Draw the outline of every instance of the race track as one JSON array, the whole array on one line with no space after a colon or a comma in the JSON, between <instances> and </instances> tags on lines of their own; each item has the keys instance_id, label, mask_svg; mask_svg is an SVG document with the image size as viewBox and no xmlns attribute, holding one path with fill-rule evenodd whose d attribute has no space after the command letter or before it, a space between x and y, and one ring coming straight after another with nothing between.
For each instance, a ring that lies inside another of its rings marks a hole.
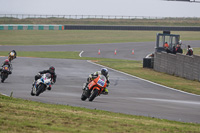
<instances>
[{"instance_id":1,"label":"race track","mask_svg":"<svg viewBox=\"0 0 200 133\"><path fill-rule=\"evenodd\" d=\"M178 121L200 123L200 96L187 93L179 91L149 82L111 69L109 69L111 84L109 88L109 96L102 95L96 98L93 102L85 101L81 101L80 97L82 92L82 85L86 80L89 74L101 69L102 67L98 65L92 63L85 60L57 59L39 58L31 58L19 57L13 61L13 74L9 76L5 83L0 83L0 93L4 94L9 96L13 91L13 97L20 98L48 103L69 105L110 111L136 115L148 116L153 117ZM35 74L42 70L46 69L51 65L55 66L58 77L56 83L53 87L51 91L47 91L43 93L38 97L30 95L31 87ZM79 49L84 50L83 56L92 55L92 53L87 52L87 49ZM6 57L0 57L1 63ZM4 46L5 52L8 47ZM138 60L143 57L138 56ZM3 46L0 46L1 51ZM100 46L104 49L103 46L103 45ZM38 51L37 49L32 51ZM120 58L126 58L125 56Z\"/></svg>"},{"instance_id":2,"label":"race track","mask_svg":"<svg viewBox=\"0 0 200 133\"><path fill-rule=\"evenodd\" d=\"M121 43L101 44L92 44L64 45L42 45L22 46L0 46L0 51L9 51L13 49L14 49L17 51L80 51L78 52L84 51L82 55L84 57L91 57L110 58L118 59L137 60L143 60L144 57L149 54L156 51L154 50L155 46L155 42L131 42L129 43ZM200 41L184 41L183 46L181 47L186 48L186 45L190 44L192 48L199 47L200 47ZM115 50L116 48L116 55L114 54ZM100 56L98 53L99 49L100 51ZM132 54L132 50L134 50L134 54Z\"/></svg>"}]
</instances>

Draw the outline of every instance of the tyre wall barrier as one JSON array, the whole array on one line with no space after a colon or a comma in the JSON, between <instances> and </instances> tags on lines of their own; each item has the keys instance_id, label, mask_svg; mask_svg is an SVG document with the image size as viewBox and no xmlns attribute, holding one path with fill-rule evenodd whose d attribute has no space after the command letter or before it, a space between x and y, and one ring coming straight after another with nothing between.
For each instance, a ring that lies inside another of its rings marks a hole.
<instances>
[{"instance_id":1,"label":"tyre wall barrier","mask_svg":"<svg viewBox=\"0 0 200 133\"><path fill-rule=\"evenodd\" d=\"M191 56L179 54L173 54L161 52L156 52L154 58L154 70L157 71L181 77L191 80L195 80L200 81L200 56L195 55Z\"/></svg>"},{"instance_id":2,"label":"tyre wall barrier","mask_svg":"<svg viewBox=\"0 0 200 133\"><path fill-rule=\"evenodd\" d=\"M200 31L200 27L175 27L157 26L104 26L86 25L52 25L20 25L11 24L7 25L0 25L0 30L139 30L156 31L165 31L163 30L172 31Z\"/></svg>"},{"instance_id":3,"label":"tyre wall barrier","mask_svg":"<svg viewBox=\"0 0 200 133\"><path fill-rule=\"evenodd\" d=\"M158 26L103 26L87 25L65 25L64 28L66 30L141 30L158 31L165 31L163 30L172 31L200 31L200 27L174 27Z\"/></svg>"},{"instance_id":4,"label":"tyre wall barrier","mask_svg":"<svg viewBox=\"0 0 200 133\"><path fill-rule=\"evenodd\" d=\"M12 24L14 25L0 25L0 30L64 30L64 26L62 25L16 25Z\"/></svg>"}]
</instances>

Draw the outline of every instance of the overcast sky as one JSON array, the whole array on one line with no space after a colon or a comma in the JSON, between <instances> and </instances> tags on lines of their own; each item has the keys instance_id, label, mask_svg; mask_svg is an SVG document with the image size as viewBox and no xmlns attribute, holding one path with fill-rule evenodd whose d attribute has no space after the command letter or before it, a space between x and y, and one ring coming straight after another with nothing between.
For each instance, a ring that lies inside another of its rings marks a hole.
<instances>
[{"instance_id":1,"label":"overcast sky","mask_svg":"<svg viewBox=\"0 0 200 133\"><path fill-rule=\"evenodd\" d=\"M58 15L112 15L133 16L140 16L163 17L200 17L200 3L182 2L171 2L159 0L0 0L0 14L30 14L53 15L51 14Z\"/></svg>"}]
</instances>

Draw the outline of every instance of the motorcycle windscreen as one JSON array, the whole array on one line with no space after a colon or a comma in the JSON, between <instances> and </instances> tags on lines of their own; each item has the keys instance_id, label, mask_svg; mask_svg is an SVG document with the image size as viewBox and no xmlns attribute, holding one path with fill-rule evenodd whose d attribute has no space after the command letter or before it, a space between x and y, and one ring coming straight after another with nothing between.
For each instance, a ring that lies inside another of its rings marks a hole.
<instances>
[{"instance_id":1,"label":"motorcycle windscreen","mask_svg":"<svg viewBox=\"0 0 200 133\"><path fill-rule=\"evenodd\" d=\"M102 87L104 87L106 83L106 79L105 76L101 75L97 82L98 85Z\"/></svg>"}]
</instances>

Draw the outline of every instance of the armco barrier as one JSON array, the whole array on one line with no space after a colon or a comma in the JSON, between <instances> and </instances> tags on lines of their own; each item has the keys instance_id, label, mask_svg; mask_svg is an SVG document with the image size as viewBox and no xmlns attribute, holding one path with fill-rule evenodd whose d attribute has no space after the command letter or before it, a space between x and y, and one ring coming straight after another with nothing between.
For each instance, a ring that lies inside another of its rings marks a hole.
<instances>
[{"instance_id":1,"label":"armco barrier","mask_svg":"<svg viewBox=\"0 0 200 133\"><path fill-rule=\"evenodd\" d=\"M200 27L175 27L159 26L103 26L87 25L66 25L64 26L65 30L139 30L156 31L165 31L163 30L172 31L200 31Z\"/></svg>"},{"instance_id":2,"label":"armco barrier","mask_svg":"<svg viewBox=\"0 0 200 133\"><path fill-rule=\"evenodd\" d=\"M64 30L64 26L62 25L19 25L11 24L9 25L0 25L0 30Z\"/></svg>"},{"instance_id":3,"label":"armco barrier","mask_svg":"<svg viewBox=\"0 0 200 133\"><path fill-rule=\"evenodd\" d=\"M154 70L157 71L166 73L177 76L185 78L191 80L196 80L200 81L200 56L195 55L191 56L179 54L171 54L163 52L156 52L154 58Z\"/></svg>"}]
</instances>

